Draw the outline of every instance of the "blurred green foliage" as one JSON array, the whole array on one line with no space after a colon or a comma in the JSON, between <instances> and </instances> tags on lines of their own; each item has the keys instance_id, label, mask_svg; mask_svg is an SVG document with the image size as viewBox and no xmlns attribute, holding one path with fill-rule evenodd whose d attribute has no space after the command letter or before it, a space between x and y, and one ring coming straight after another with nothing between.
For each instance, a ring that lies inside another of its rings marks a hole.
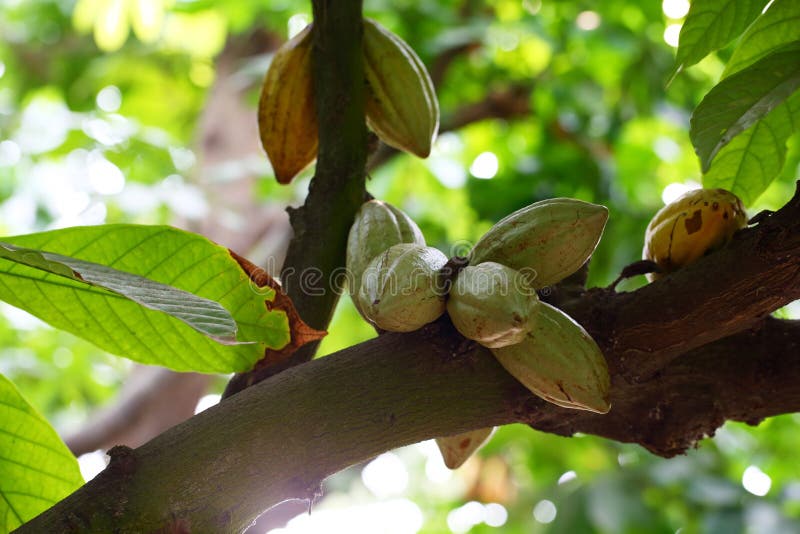
<instances>
[{"instance_id":1,"label":"blurred green foliage","mask_svg":"<svg viewBox=\"0 0 800 534\"><path fill-rule=\"evenodd\" d=\"M640 258L645 226L667 195L699 184L703 178L688 135L691 112L722 74L735 42L684 70L666 87L675 63L675 50L664 41L670 27L682 22L665 14L676 2L500 0L489 2L470 0L431 2L366 0L365 12L407 40L437 77L443 124L451 124L466 108L517 86L529 88L528 113L510 118L489 118L441 135L429 160L399 155L370 173L369 192L404 209L419 223L429 243L447 252L462 250L501 217L533 201L564 195L607 205L611 214L604 238L591 263L590 285L608 285L625 265ZM271 0L11 0L0 4L0 236L66 226L110 222L156 223L201 220L218 201L208 187L255 173L262 178L254 189L254 201L282 206L302 200L310 173L287 189L275 184L265 157L257 167L250 161L233 161L225 176L209 183L195 179L203 155L197 144L202 112L220 74L214 67L217 53L262 31L278 42L310 20L310 4ZM405 495L423 511L423 532L465 532L454 519L468 501L501 503L509 515L500 528L477 522L470 532L776 532L800 532L800 470L794 457L800 422L794 414L768 420L756 428L730 423L684 457L658 460L641 448L586 436L568 439L537 433L516 424L499 430L477 458L441 484L430 479L421 447L398 451L411 473ZM0 369L62 431L74 427L92 408L111 399L130 365L66 334L56 332L4 308L0 320ZM321 349L323 355L375 336L344 297ZM750 206L751 212L782 206L791 195L800 160L800 144L793 138L780 177ZM254 56L237 58L233 74L255 113L258 85L273 50L267 47ZM330 480L330 488L347 493L346 504L374 500L352 469ZM763 498L744 489L743 476L764 471L772 482ZM619 290L638 288L644 279L624 281ZM441 72L441 58L458 48ZM555 509L553 522L541 522Z\"/></svg>"}]
</instances>

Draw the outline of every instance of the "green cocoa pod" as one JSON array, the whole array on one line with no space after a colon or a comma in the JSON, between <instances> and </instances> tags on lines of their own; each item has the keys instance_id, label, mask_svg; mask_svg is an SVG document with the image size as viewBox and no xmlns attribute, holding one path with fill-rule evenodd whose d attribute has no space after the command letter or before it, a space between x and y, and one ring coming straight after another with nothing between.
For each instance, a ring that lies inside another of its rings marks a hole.
<instances>
[{"instance_id":1,"label":"green cocoa pod","mask_svg":"<svg viewBox=\"0 0 800 534\"><path fill-rule=\"evenodd\" d=\"M605 358L596 343L583 328L565 313L545 303L540 302L534 328L520 344L491 349L494 355L505 369L532 392L547 401L563 407L606 413L610 408L609 399L610 379Z\"/></svg>"},{"instance_id":2,"label":"green cocoa pod","mask_svg":"<svg viewBox=\"0 0 800 534\"><path fill-rule=\"evenodd\" d=\"M373 20L364 18L364 68L367 87L365 106L367 123L385 143L423 158L428 156L437 133L439 122L438 102L432 82L421 60L405 41Z\"/></svg>"},{"instance_id":3,"label":"green cocoa pod","mask_svg":"<svg viewBox=\"0 0 800 534\"><path fill-rule=\"evenodd\" d=\"M447 310L456 329L467 338L472 339L489 348L503 347L521 342L532 329L539 301L535 290L520 272L495 262L485 262L475 266L468 266L459 273L450 291L447 304Z\"/></svg>"},{"instance_id":4,"label":"green cocoa pod","mask_svg":"<svg viewBox=\"0 0 800 534\"><path fill-rule=\"evenodd\" d=\"M487 427L451 436L441 437L435 439L441 453L445 464L448 468L453 470L459 468L468 459L485 443L489 440L496 427Z\"/></svg>"},{"instance_id":5,"label":"green cocoa pod","mask_svg":"<svg viewBox=\"0 0 800 534\"><path fill-rule=\"evenodd\" d=\"M367 319L380 329L398 332L407 332L415 330L435 320L444 313L446 307L444 293L440 280L439 271L447 262L446 256L435 248L411 244L399 244L391 247L373 259L364 271L357 299L359 308Z\"/></svg>"},{"instance_id":6,"label":"green cocoa pod","mask_svg":"<svg viewBox=\"0 0 800 534\"><path fill-rule=\"evenodd\" d=\"M608 217L608 211L606 207L568 198L557 198L538 202L514 212L497 223L474 245L469 263L476 265L488 261L493 261L527 273L531 269L535 271L535 276L528 277L534 287L538 289L554 284L578 270L589 258L598 244Z\"/></svg>"},{"instance_id":7,"label":"green cocoa pod","mask_svg":"<svg viewBox=\"0 0 800 534\"><path fill-rule=\"evenodd\" d=\"M363 273L370 261L393 245L407 243L425 246L425 240L419 228L410 217L401 210L386 202L378 200L370 200L362 205L357 214L349 233L346 251L346 265L349 280L348 287L352 299L361 312L357 299L357 294L360 287Z\"/></svg>"}]
</instances>

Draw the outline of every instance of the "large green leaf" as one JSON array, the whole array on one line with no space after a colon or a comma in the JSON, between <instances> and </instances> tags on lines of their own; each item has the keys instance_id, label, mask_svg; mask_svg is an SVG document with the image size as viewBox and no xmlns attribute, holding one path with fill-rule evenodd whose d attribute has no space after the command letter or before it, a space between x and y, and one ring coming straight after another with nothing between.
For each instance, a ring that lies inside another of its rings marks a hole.
<instances>
[{"instance_id":1,"label":"large green leaf","mask_svg":"<svg viewBox=\"0 0 800 534\"><path fill-rule=\"evenodd\" d=\"M678 72L698 62L710 53L723 47L740 35L762 11L768 0L693 0L691 4L687 17L681 29L674 73Z\"/></svg>"},{"instance_id":2,"label":"large green leaf","mask_svg":"<svg viewBox=\"0 0 800 534\"><path fill-rule=\"evenodd\" d=\"M708 170L713 159L720 149L738 135L770 112L800 87L800 41L781 48L752 65L723 80L708 93L692 115L690 136L704 171Z\"/></svg>"},{"instance_id":3,"label":"large green leaf","mask_svg":"<svg viewBox=\"0 0 800 534\"><path fill-rule=\"evenodd\" d=\"M78 227L4 239L13 245L47 251L103 265L169 285L220 304L231 313L237 324L239 340L255 342L250 344L223 345L192 328L182 321L159 311L149 309L117 294L24 265L1 259L0 298L35 315L54 326L84 338L110 352L144 363L160 365L181 371L228 372L249 370L263 356L266 348L280 349L289 342L289 320L284 310L266 308L265 300L272 301L276 295L270 288L257 288L227 249L213 243L201 236L164 226L106 225L89 227Z\"/></svg>"},{"instance_id":4,"label":"large green leaf","mask_svg":"<svg viewBox=\"0 0 800 534\"><path fill-rule=\"evenodd\" d=\"M49 424L22 396L13 384L0 373L0 532L8 532L33 518L67 496L84 483L76 459Z\"/></svg>"},{"instance_id":5,"label":"large green leaf","mask_svg":"<svg viewBox=\"0 0 800 534\"><path fill-rule=\"evenodd\" d=\"M229 312L218 303L143 277L121 271L102 265L49 252L19 247L6 243L0 242L0 258L5 259L73 280L102 288L122 296L150 309L164 312L184 322L199 332L226 343L236 343L236 324ZM3 261L0 265L0 278L5 274L2 269L11 267Z\"/></svg>"},{"instance_id":6,"label":"large green leaf","mask_svg":"<svg viewBox=\"0 0 800 534\"><path fill-rule=\"evenodd\" d=\"M800 3L796 0L775 0L769 7L747 30L738 44L726 67L723 77L728 77L752 64L775 49L790 43L800 40Z\"/></svg>"},{"instance_id":7,"label":"large green leaf","mask_svg":"<svg viewBox=\"0 0 800 534\"><path fill-rule=\"evenodd\" d=\"M782 104L778 106L754 125L737 136L716 155L709 170L703 177L703 186L709 188L722 188L727 189L738 195L746 205L751 205L781 171L786 157L786 142L791 135L800 128L800 92L796 92Z\"/></svg>"}]
</instances>

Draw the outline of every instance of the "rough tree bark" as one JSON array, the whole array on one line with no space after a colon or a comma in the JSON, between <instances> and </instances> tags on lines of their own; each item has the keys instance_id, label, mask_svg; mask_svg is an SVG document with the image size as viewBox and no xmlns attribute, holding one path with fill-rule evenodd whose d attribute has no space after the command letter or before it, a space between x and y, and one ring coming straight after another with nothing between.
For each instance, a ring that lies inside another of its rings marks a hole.
<instances>
[{"instance_id":1,"label":"rough tree bark","mask_svg":"<svg viewBox=\"0 0 800 534\"><path fill-rule=\"evenodd\" d=\"M410 334L391 333L329 356L290 368L242 391L135 450L120 448L112 450L110 467L75 493L21 528L18 532L130 532L153 531L233 532L242 530L263 510L287 499L314 499L323 478L391 448L486 426L523 421L538 429L564 435L582 432L640 444L662 457L678 454L730 418L755 423L767 416L800 410L800 322L768 319L769 312L800 297L800 198L798 194L788 205L753 228L740 232L729 246L666 278L629 294L597 289L557 303L580 322L601 345L613 376L611 412L605 416L558 408L534 397L501 368L487 350L459 336L445 318ZM315 21L333 21L330 1L315 3ZM297 243L310 239L311 228L294 219ZM307 263L329 243L309 247ZM341 219L336 226L340 242L349 224ZM339 2L336 9L351 8L361 2ZM300 217L311 217L310 198Z\"/></svg>"}]
</instances>

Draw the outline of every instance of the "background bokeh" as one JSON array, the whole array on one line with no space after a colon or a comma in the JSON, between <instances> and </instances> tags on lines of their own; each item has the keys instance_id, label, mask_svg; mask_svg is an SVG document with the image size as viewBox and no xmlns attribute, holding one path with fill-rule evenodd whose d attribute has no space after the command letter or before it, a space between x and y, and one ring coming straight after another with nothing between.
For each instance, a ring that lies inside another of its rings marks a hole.
<instances>
[{"instance_id":1,"label":"background bokeh","mask_svg":"<svg viewBox=\"0 0 800 534\"><path fill-rule=\"evenodd\" d=\"M0 236L68 226L123 222L176 225L200 232L277 272L288 238L284 207L302 203L312 169L288 187L276 185L258 142L255 113L259 84L276 47L311 21L309 4L280 0L3 0L0 4ZM419 223L429 243L448 253L475 241L491 224L512 211L539 199L567 196L608 205L612 217L591 265L590 285L608 285L625 265L640 258L645 225L663 203L700 184L700 167L687 136L690 112L718 79L730 50L722 50L681 74L667 87L680 25L689 5L685 0L657 2L517 0L428 2L365 0L365 11L408 41L427 64L436 83L445 127L427 161L381 151L370 169L369 192L404 209ZM445 469L432 441L390 452L329 479L325 498L277 532L565 532L800 532L800 464L796 457L800 415L784 415L752 427L729 423L685 456L663 461L638 447L587 436L560 438L514 424L500 429L478 455L455 473ZM113 404L133 365L0 302L0 369L64 435L77 431L98 407ZM345 296L339 306L320 355L350 346L374 335ZM794 138L783 173L749 210L776 209L790 198L798 172L800 143ZM103 467L102 452L82 457L86 477ZM215 403L227 377L216 378L200 407ZM784 317L800 317L797 304L777 312ZM619 290L634 290L644 279L623 281Z\"/></svg>"}]
</instances>

